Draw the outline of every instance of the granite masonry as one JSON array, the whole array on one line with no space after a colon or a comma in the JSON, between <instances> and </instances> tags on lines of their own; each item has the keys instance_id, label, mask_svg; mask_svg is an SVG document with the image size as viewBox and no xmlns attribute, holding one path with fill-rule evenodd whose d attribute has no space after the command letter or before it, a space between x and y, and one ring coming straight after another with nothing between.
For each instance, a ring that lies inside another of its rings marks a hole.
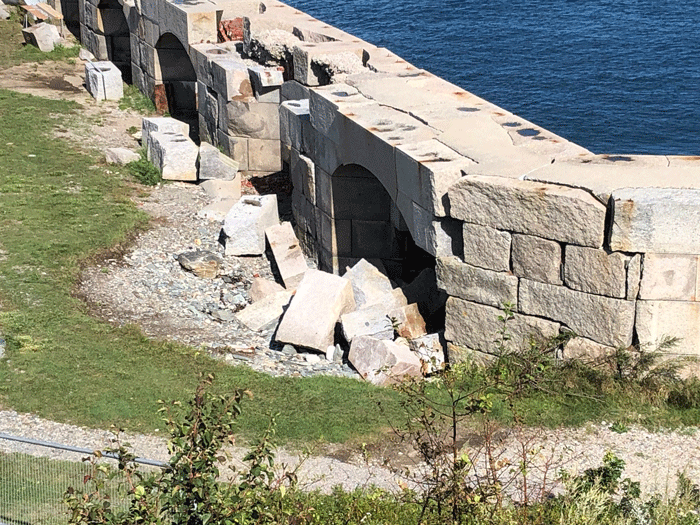
<instances>
[{"instance_id":1,"label":"granite masonry","mask_svg":"<svg viewBox=\"0 0 700 525\"><path fill-rule=\"evenodd\" d=\"M445 332L450 360L475 352L494 352L494 323L504 302L511 304L515 317L510 330L522 339L550 336L566 329L578 334L563 350L564 355L599 354L632 344L653 345L666 335L682 338L672 353L700 355L700 157L597 155L404 61L389 50L372 45L276 0L77 0L78 8L64 14L69 24L79 25L82 43L99 59L112 62L164 111L189 124L195 135L233 157L246 177L288 170L293 184L293 210L296 233L305 251L314 257L320 269L339 274L361 258L380 260L394 280L401 280L406 266L434 267L437 284L449 297L445 306Z\"/></svg>"}]
</instances>

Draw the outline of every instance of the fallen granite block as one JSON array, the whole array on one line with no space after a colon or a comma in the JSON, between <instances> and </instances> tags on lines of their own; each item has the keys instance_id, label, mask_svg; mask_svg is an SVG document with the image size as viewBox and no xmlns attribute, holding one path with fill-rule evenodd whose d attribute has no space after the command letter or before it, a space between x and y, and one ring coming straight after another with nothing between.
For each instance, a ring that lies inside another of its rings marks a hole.
<instances>
[{"instance_id":1,"label":"fallen granite block","mask_svg":"<svg viewBox=\"0 0 700 525\"><path fill-rule=\"evenodd\" d=\"M215 179L203 181L200 186L209 197L216 199L232 200L239 201L241 194L240 177L233 180L219 180Z\"/></svg>"},{"instance_id":2,"label":"fallen granite block","mask_svg":"<svg viewBox=\"0 0 700 525\"><path fill-rule=\"evenodd\" d=\"M427 334L425 322L421 315L417 304L411 304L395 310L390 314L390 317L397 335L410 340Z\"/></svg>"},{"instance_id":3,"label":"fallen granite block","mask_svg":"<svg viewBox=\"0 0 700 525\"><path fill-rule=\"evenodd\" d=\"M254 278L248 293L251 301L254 303L269 295L279 292L284 291L283 287L277 283L263 278Z\"/></svg>"},{"instance_id":4,"label":"fallen granite block","mask_svg":"<svg viewBox=\"0 0 700 525\"><path fill-rule=\"evenodd\" d=\"M290 222L283 222L282 224L276 225L266 229L265 233L270 247L275 264L286 289L290 290L295 288L301 281L308 267L293 229Z\"/></svg>"},{"instance_id":5,"label":"fallen granite block","mask_svg":"<svg viewBox=\"0 0 700 525\"><path fill-rule=\"evenodd\" d=\"M345 278L350 280L358 309L375 304L386 302L386 296L392 292L392 286L388 277L380 272L377 268L365 259L361 259L351 268L344 275Z\"/></svg>"},{"instance_id":6,"label":"fallen granite block","mask_svg":"<svg viewBox=\"0 0 700 525\"><path fill-rule=\"evenodd\" d=\"M272 328L275 326L289 304L293 294L284 290L282 291L270 294L259 300L251 304L236 314L236 319L241 323L252 330L259 331Z\"/></svg>"},{"instance_id":7,"label":"fallen granite block","mask_svg":"<svg viewBox=\"0 0 700 525\"><path fill-rule=\"evenodd\" d=\"M364 379L376 385L382 386L400 382L405 376L416 377L421 377L421 362L418 356L410 350L407 346L390 341L377 339L370 336L360 336L353 340L350 349L348 359Z\"/></svg>"},{"instance_id":8,"label":"fallen granite block","mask_svg":"<svg viewBox=\"0 0 700 525\"><path fill-rule=\"evenodd\" d=\"M241 198L229 211L224 221L223 229L225 237L225 255L262 255L265 250L265 230L279 223L276 194L260 196L246 196Z\"/></svg>"},{"instance_id":9,"label":"fallen granite block","mask_svg":"<svg viewBox=\"0 0 700 525\"><path fill-rule=\"evenodd\" d=\"M180 133L166 132L151 132L149 136L149 148L148 157L156 168L160 170L163 180L197 181L197 172L196 163L199 149L189 137Z\"/></svg>"},{"instance_id":10,"label":"fallen granite block","mask_svg":"<svg viewBox=\"0 0 700 525\"><path fill-rule=\"evenodd\" d=\"M55 46L60 42L61 38L57 27L51 24L42 22L32 26L22 29L22 32L25 42L38 48L43 52L49 52L53 50Z\"/></svg>"},{"instance_id":11,"label":"fallen granite block","mask_svg":"<svg viewBox=\"0 0 700 525\"><path fill-rule=\"evenodd\" d=\"M233 181L236 177L239 166L238 162L225 155L215 147L205 142L201 142L199 152L199 180L208 180L213 179L223 181ZM240 189L240 177L238 183Z\"/></svg>"},{"instance_id":12,"label":"fallen granite block","mask_svg":"<svg viewBox=\"0 0 700 525\"><path fill-rule=\"evenodd\" d=\"M409 346L414 353L418 356L422 364L422 371L424 375L433 373L444 368L445 364L445 353L440 334L435 333L425 335L417 338L408 340Z\"/></svg>"},{"instance_id":13,"label":"fallen granite block","mask_svg":"<svg viewBox=\"0 0 700 525\"><path fill-rule=\"evenodd\" d=\"M0 4L0 19L5 20L9 19L10 17L10 13L5 5Z\"/></svg>"},{"instance_id":14,"label":"fallen granite block","mask_svg":"<svg viewBox=\"0 0 700 525\"><path fill-rule=\"evenodd\" d=\"M230 209L238 202L238 199L225 199L221 200L218 200L207 205L197 212L198 217L212 221L223 222Z\"/></svg>"},{"instance_id":15,"label":"fallen granite block","mask_svg":"<svg viewBox=\"0 0 700 525\"><path fill-rule=\"evenodd\" d=\"M425 322L420 314L416 304L409 305L396 308L388 308L386 304L377 304L345 314L341 317L341 324L343 335L348 342L352 342L357 337L365 335L384 340L394 340L395 334L408 339L421 336L426 334Z\"/></svg>"},{"instance_id":16,"label":"fallen granite block","mask_svg":"<svg viewBox=\"0 0 700 525\"><path fill-rule=\"evenodd\" d=\"M105 156L107 164L124 165L128 164L131 162L137 161L141 158L139 154L127 148L107 148L105 151Z\"/></svg>"},{"instance_id":17,"label":"fallen granite block","mask_svg":"<svg viewBox=\"0 0 700 525\"><path fill-rule=\"evenodd\" d=\"M112 62L106 61L101 61L97 62L87 62L85 65L85 81L87 89L94 99L98 101L105 100L120 100L123 96L123 82L121 72Z\"/></svg>"},{"instance_id":18,"label":"fallen granite block","mask_svg":"<svg viewBox=\"0 0 700 525\"><path fill-rule=\"evenodd\" d=\"M142 145L146 148L148 160L152 161L150 153L152 149L150 135L154 132L165 132L178 133L189 137L189 125L176 119L169 117L150 117L142 119L142 124L141 135Z\"/></svg>"},{"instance_id":19,"label":"fallen granite block","mask_svg":"<svg viewBox=\"0 0 700 525\"><path fill-rule=\"evenodd\" d=\"M351 284L347 279L320 271L311 269L307 271L297 290L296 294L282 320L277 331L276 340L283 343L287 343L308 348L325 353L328 347L334 343L334 334L336 324L342 314L352 311L355 307Z\"/></svg>"},{"instance_id":20,"label":"fallen granite block","mask_svg":"<svg viewBox=\"0 0 700 525\"><path fill-rule=\"evenodd\" d=\"M185 269L193 272L199 277L211 279L216 278L222 263L221 259L215 254L210 252L197 250L199 251L186 252L179 255L177 259L181 266Z\"/></svg>"}]
</instances>

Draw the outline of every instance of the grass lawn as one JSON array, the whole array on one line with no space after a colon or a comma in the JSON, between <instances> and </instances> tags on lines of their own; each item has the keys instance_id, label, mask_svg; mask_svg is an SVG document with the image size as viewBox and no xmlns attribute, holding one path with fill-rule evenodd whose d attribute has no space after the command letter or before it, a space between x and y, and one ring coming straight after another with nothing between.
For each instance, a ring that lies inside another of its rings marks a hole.
<instances>
[{"instance_id":1,"label":"grass lawn","mask_svg":"<svg viewBox=\"0 0 700 525\"><path fill-rule=\"evenodd\" d=\"M186 400L194 391L201 374L213 373L218 377L214 387L222 391L240 388L252 391L254 398L246 403L238 426L245 435L257 434L266 428L269 414L277 414L277 435L281 442L366 440L381 434L387 426L387 418L400 417L399 394L354 380L338 378L272 378L244 367L226 366L181 345L150 341L135 327L117 328L87 315L84 305L71 295L82 263L147 226L148 218L138 211L128 197L135 187L124 173L109 174L99 155L81 153L69 142L52 137L52 127L69 125L81 111L79 104L55 101L0 90L0 251L0 330L8 341L6 356L0 362L0 407L37 414L54 420L105 428L114 425L136 431L152 432L163 427L157 412L157 400ZM681 410L668 407L664 402L644 403L636 392L616 391L601 398L594 384L589 397L568 397L565 379L555 392L531 394L510 407L496 405L496 413L508 421L514 408L524 423L555 426L602 419L653 426L673 426L698 423L697 408ZM0 68L35 57L17 50L16 24L0 21Z\"/></svg>"}]
</instances>

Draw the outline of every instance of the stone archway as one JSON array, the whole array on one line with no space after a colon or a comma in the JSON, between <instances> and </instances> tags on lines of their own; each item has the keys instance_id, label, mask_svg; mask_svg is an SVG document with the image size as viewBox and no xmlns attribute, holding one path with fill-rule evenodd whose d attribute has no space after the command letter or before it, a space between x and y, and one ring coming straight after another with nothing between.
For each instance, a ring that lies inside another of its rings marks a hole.
<instances>
[{"instance_id":1,"label":"stone archway","mask_svg":"<svg viewBox=\"0 0 700 525\"><path fill-rule=\"evenodd\" d=\"M331 247L337 261L334 265L341 274L347 262L352 263L358 259L380 260L390 277L397 281L410 282L422 269L435 267L435 258L417 246L411 236L401 214L385 188L372 172L357 164L348 164L338 167L330 178L332 202L331 227Z\"/></svg>"},{"instance_id":2,"label":"stone archway","mask_svg":"<svg viewBox=\"0 0 700 525\"><path fill-rule=\"evenodd\" d=\"M121 71L123 80L130 84L132 83L130 34L128 24L122 6L118 0L101 0L97 7L98 13L97 29L105 36L108 60L114 63Z\"/></svg>"},{"instance_id":3,"label":"stone archway","mask_svg":"<svg viewBox=\"0 0 700 525\"><path fill-rule=\"evenodd\" d=\"M190 137L199 143L198 119L196 95L196 73L189 56L185 48L176 36L171 33L165 33L159 39L155 47L155 71L156 75L155 100L158 111L162 113L168 112L172 117L190 124Z\"/></svg>"}]
</instances>

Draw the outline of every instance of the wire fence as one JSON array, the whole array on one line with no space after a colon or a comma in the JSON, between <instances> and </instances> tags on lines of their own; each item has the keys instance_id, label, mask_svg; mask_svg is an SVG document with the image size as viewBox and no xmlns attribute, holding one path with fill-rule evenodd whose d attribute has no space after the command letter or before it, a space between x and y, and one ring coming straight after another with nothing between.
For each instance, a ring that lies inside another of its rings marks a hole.
<instances>
[{"instance_id":1,"label":"wire fence","mask_svg":"<svg viewBox=\"0 0 700 525\"><path fill-rule=\"evenodd\" d=\"M64 495L68 487L81 488L94 469L90 459L95 459L94 451L87 449L4 434L0 433L0 443L17 443L32 446L33 450L61 451L60 459L45 457L45 454L35 455L18 452L0 452L0 525L66 525L69 520L68 508L63 502ZM123 479L117 476L106 484L103 492L108 494L113 508L125 507L126 501L123 492L119 490ZM144 469L164 467L166 463L140 458L136 460ZM104 453L99 459L110 467L116 469L116 457Z\"/></svg>"}]
</instances>

